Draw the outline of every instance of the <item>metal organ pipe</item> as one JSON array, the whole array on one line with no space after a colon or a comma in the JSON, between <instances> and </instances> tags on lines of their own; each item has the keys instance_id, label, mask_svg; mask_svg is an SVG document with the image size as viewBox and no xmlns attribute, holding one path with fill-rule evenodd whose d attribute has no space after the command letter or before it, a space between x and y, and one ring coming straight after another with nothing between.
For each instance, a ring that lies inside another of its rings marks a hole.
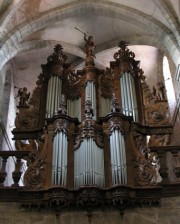
<instances>
[{"instance_id":1,"label":"metal organ pipe","mask_svg":"<svg viewBox=\"0 0 180 224\"><path fill-rule=\"evenodd\" d=\"M102 106L102 110L101 114L102 112L101 116L105 116L111 112L111 99L107 98L101 97Z\"/></svg>"},{"instance_id":2,"label":"metal organ pipe","mask_svg":"<svg viewBox=\"0 0 180 224\"><path fill-rule=\"evenodd\" d=\"M59 107L59 102L61 94L62 84L62 83L61 79L57 76L51 76L48 83L48 88L46 104L46 118L51 118L58 109Z\"/></svg>"},{"instance_id":3,"label":"metal organ pipe","mask_svg":"<svg viewBox=\"0 0 180 224\"><path fill-rule=\"evenodd\" d=\"M122 110L125 115L129 116L133 116L134 121L137 121L138 117L137 104L135 88L135 85L133 76L129 73L124 73L120 79L121 94L122 102Z\"/></svg>"},{"instance_id":4,"label":"metal organ pipe","mask_svg":"<svg viewBox=\"0 0 180 224\"><path fill-rule=\"evenodd\" d=\"M71 100L67 100L67 113L69 116L78 118L79 121L81 121L81 99L80 97L77 99Z\"/></svg>"},{"instance_id":5,"label":"metal organ pipe","mask_svg":"<svg viewBox=\"0 0 180 224\"><path fill-rule=\"evenodd\" d=\"M66 186L67 180L67 149L68 147L67 142L67 137L66 135L62 130L55 135L53 142L53 150L52 169L52 183L53 185L57 185Z\"/></svg>"},{"instance_id":6,"label":"metal organ pipe","mask_svg":"<svg viewBox=\"0 0 180 224\"><path fill-rule=\"evenodd\" d=\"M125 145L124 138L119 130L114 130L111 135L110 138L110 145L111 159L112 175L112 179L113 185L120 184L127 184L127 171L126 162Z\"/></svg>"},{"instance_id":7,"label":"metal organ pipe","mask_svg":"<svg viewBox=\"0 0 180 224\"><path fill-rule=\"evenodd\" d=\"M85 138L78 149L75 150L74 154L74 164L75 184L75 188L79 187L83 185L97 185L103 187L104 185L104 153L103 149L99 148L96 144L93 138Z\"/></svg>"}]
</instances>

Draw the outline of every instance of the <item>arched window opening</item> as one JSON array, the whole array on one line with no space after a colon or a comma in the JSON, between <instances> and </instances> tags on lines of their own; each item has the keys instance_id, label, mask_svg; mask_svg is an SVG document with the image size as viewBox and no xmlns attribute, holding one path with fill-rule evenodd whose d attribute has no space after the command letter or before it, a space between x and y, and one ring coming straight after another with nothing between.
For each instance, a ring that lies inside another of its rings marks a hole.
<instances>
[{"instance_id":1,"label":"arched window opening","mask_svg":"<svg viewBox=\"0 0 180 224\"><path fill-rule=\"evenodd\" d=\"M173 113L176 106L176 100L175 93L173 85L172 78L169 65L168 59L165 55L163 58L163 74L165 86L167 99L168 101L170 114L172 115L172 113Z\"/></svg>"}]
</instances>

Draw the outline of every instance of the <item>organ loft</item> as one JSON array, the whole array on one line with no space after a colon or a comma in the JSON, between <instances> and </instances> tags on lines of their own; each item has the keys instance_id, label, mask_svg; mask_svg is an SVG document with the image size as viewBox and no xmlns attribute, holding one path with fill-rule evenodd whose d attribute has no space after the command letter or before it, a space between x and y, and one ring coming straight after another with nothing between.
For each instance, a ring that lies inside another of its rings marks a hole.
<instances>
[{"instance_id":1,"label":"organ loft","mask_svg":"<svg viewBox=\"0 0 180 224\"><path fill-rule=\"evenodd\" d=\"M27 208L34 207L51 209L58 213L71 209L87 211L90 223L94 211L100 208L118 210L122 216L126 209L144 205L153 206L160 205L161 197L172 192L175 188L168 178L168 170L166 162L166 151L170 142L174 127L169 122L169 114L167 101L163 83L159 83L152 91L146 82L146 77L140 66L140 61L135 60L135 54L129 50L127 43L123 41L119 41L119 50L113 55L114 59L104 71L96 68L94 51L95 47L92 36L85 36L85 44L84 51L86 55L83 69L75 71L68 62L68 58L60 44L56 45L53 52L47 59L47 63L41 65L42 71L39 75L32 95L27 97L28 91L26 87L22 88L18 96L19 100L18 111L15 121L15 127L13 131L16 151L9 152L1 151L2 163L0 174L0 181L1 189L7 188L4 184L7 174L5 167L8 158L12 156L16 157L15 169L12 173L13 184L11 193L15 199L20 202L21 206ZM178 163L174 163L173 171L177 182L180 175ZM177 159L174 146L171 152L173 161ZM24 162L27 168L23 174L21 167ZM18 184L23 175L23 184ZM23 93L24 88L27 93Z\"/></svg>"}]
</instances>

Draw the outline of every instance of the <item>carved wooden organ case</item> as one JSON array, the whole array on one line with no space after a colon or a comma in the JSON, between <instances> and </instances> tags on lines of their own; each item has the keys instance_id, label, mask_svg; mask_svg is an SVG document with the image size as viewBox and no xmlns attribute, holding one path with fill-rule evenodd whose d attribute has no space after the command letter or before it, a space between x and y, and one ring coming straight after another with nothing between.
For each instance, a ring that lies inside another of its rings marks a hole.
<instances>
[{"instance_id":1,"label":"carved wooden organ case","mask_svg":"<svg viewBox=\"0 0 180 224\"><path fill-rule=\"evenodd\" d=\"M24 184L27 190L39 190L56 189L56 194L52 194L48 199L60 198L66 201L66 205L70 207L69 199L76 201L80 200L83 205L90 204L90 198L94 198L93 206L106 201L115 205L125 199L133 203L137 200L144 198L144 201L159 202L160 188L157 183L161 180L158 168L158 160L146 145L145 138L146 131L141 127L148 126L160 126L168 124L167 106L165 101L158 102L154 97L149 87L146 83L142 70L139 66L139 61L135 61L135 54L128 49L126 42L121 41L119 45L120 49L114 56L115 61L110 62L110 66L103 71L95 67L94 56L86 55L84 69L75 72L67 62L67 57L63 52L62 45L56 45L53 54L47 58L47 63L42 66L42 72L38 77L38 81L27 107L19 107L15 122L16 127L13 132L17 150L31 150L27 159L27 169L24 175ZM57 189L69 189L72 194L67 193L59 196ZM24 144L22 140L29 140L29 144ZM77 198L77 191L81 192ZM87 192L93 189L93 193ZM143 190L147 193L142 194Z\"/></svg>"}]
</instances>

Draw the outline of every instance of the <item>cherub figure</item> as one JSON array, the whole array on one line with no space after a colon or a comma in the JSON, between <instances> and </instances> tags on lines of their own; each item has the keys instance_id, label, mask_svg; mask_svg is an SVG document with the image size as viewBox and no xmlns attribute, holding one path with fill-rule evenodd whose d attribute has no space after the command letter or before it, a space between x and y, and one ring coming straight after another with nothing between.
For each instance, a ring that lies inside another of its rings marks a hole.
<instances>
[{"instance_id":1,"label":"cherub figure","mask_svg":"<svg viewBox=\"0 0 180 224\"><path fill-rule=\"evenodd\" d=\"M18 93L16 97L19 97L20 99L19 103L19 107L27 107L27 102L29 98L30 94L30 91L28 94L27 89L26 87L23 88L19 88Z\"/></svg>"},{"instance_id":2,"label":"cherub figure","mask_svg":"<svg viewBox=\"0 0 180 224\"><path fill-rule=\"evenodd\" d=\"M88 36L87 38L87 34L84 33L84 39L86 43L85 46L85 50L86 56L92 55L91 56L95 57L94 52L96 46L95 45L93 40L93 36Z\"/></svg>"}]
</instances>

